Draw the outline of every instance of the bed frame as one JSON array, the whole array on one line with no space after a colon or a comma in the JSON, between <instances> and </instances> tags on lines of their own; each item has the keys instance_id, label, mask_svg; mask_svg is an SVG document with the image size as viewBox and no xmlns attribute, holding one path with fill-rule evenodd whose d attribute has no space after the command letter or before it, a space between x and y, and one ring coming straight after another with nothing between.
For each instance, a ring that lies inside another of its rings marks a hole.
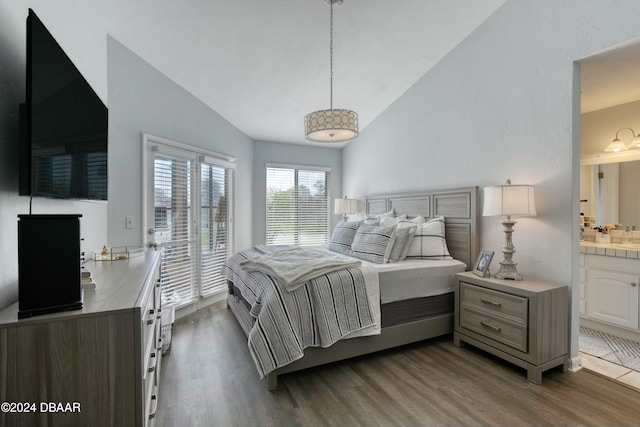
<instances>
[{"instance_id":1,"label":"bed frame","mask_svg":"<svg viewBox=\"0 0 640 427\"><path fill-rule=\"evenodd\" d=\"M467 187L454 189L405 193L383 194L365 197L366 212L373 215L387 212L393 209L396 215L407 214L410 218L421 214L426 220L445 215L446 231L446 239L449 251L453 257L465 263L468 271L472 268L478 254L478 226L479 210L477 198L478 187ZM269 391L277 388L277 379L279 375L379 351L447 334L453 332L453 312L449 313L398 325L383 328L380 335L367 336L338 341L329 348L314 347L305 349L304 357L274 371L267 375ZM254 321L242 303L230 296L228 300L228 305L235 315L244 331L248 335Z\"/></svg>"}]
</instances>

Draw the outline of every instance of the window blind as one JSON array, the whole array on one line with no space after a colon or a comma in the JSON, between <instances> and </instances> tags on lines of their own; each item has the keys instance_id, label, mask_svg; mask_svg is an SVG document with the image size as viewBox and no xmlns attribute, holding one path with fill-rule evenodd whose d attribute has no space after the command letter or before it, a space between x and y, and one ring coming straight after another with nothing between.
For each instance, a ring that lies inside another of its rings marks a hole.
<instances>
[{"instance_id":1,"label":"window blind","mask_svg":"<svg viewBox=\"0 0 640 427\"><path fill-rule=\"evenodd\" d=\"M183 305L194 300L197 294L196 289L193 285L195 281L195 266L192 262L194 253L192 234L192 212L191 208L193 193L193 160L185 159L155 152L154 164L154 214L155 242L164 247L162 292L163 296L163 304Z\"/></svg>"},{"instance_id":2,"label":"window blind","mask_svg":"<svg viewBox=\"0 0 640 427\"><path fill-rule=\"evenodd\" d=\"M273 166L267 165L266 170L266 197L267 201L266 224L266 245L284 245L308 246L325 245L328 240L328 190L329 171L300 167Z\"/></svg>"},{"instance_id":3,"label":"window blind","mask_svg":"<svg viewBox=\"0 0 640 427\"><path fill-rule=\"evenodd\" d=\"M230 188L232 173L231 169L205 162L200 163L200 225L201 234L200 238L201 258L201 296L206 296L226 288L226 279L218 274L226 258L230 256L231 226L231 207L228 202L230 198Z\"/></svg>"}]
</instances>

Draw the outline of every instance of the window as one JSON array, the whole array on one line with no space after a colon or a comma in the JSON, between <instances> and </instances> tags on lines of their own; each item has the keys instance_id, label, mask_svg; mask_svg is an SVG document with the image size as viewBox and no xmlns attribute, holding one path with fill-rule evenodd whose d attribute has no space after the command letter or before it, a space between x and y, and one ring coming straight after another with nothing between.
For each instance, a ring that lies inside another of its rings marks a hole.
<instances>
[{"instance_id":1,"label":"window","mask_svg":"<svg viewBox=\"0 0 640 427\"><path fill-rule=\"evenodd\" d=\"M279 245L314 246L327 244L328 238L328 191L329 169L308 167L295 167L283 165L266 165L266 198L267 202L266 223L266 245Z\"/></svg>"},{"instance_id":2,"label":"window","mask_svg":"<svg viewBox=\"0 0 640 427\"><path fill-rule=\"evenodd\" d=\"M147 148L147 222L149 229L148 240L163 248L162 303L180 308L200 301L204 298L227 291L226 281L219 273L223 263L233 252L233 229L232 225L233 211L233 174L235 167L234 161L215 157L196 148L146 135Z\"/></svg>"}]
</instances>

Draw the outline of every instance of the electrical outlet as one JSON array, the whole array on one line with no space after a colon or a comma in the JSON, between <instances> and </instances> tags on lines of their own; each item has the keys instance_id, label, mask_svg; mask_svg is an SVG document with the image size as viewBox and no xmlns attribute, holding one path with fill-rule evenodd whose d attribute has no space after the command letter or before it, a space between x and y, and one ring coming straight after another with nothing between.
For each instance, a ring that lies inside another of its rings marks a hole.
<instances>
[{"instance_id":1,"label":"electrical outlet","mask_svg":"<svg viewBox=\"0 0 640 427\"><path fill-rule=\"evenodd\" d=\"M126 216L125 219L125 225L126 229L133 229L134 225L134 220L133 216Z\"/></svg>"}]
</instances>

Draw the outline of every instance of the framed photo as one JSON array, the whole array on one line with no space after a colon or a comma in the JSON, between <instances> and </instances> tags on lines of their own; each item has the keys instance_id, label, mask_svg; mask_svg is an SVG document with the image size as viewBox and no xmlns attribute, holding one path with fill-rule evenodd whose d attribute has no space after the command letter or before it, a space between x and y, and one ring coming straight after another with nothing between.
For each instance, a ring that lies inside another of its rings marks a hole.
<instances>
[{"instance_id":1,"label":"framed photo","mask_svg":"<svg viewBox=\"0 0 640 427\"><path fill-rule=\"evenodd\" d=\"M473 268L472 272L477 275L484 277L488 276L489 266L493 257L494 253L493 251L489 251L485 249L481 249L481 251Z\"/></svg>"}]
</instances>

